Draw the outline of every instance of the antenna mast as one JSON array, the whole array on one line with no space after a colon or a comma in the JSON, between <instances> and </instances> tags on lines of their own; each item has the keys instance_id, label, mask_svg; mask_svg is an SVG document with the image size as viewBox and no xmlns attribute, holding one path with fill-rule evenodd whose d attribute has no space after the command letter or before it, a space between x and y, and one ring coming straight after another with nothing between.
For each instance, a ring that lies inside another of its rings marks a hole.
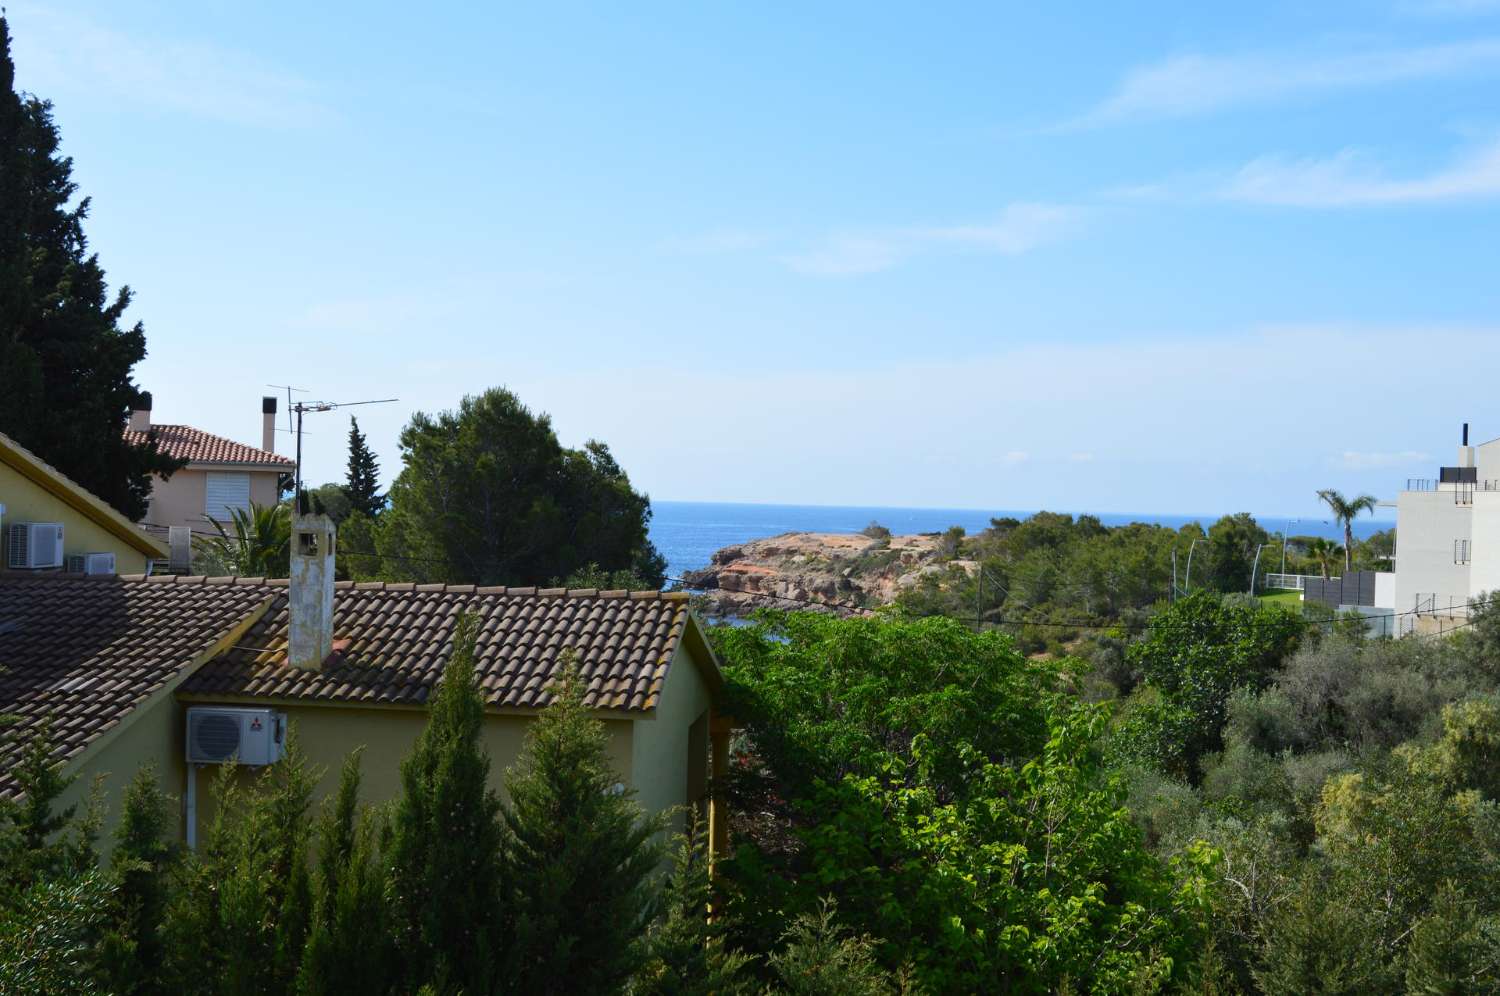
<instances>
[{"instance_id":1,"label":"antenna mast","mask_svg":"<svg viewBox=\"0 0 1500 996\"><path fill-rule=\"evenodd\" d=\"M289 420L295 412L295 441L296 465L294 483L294 493L298 513L304 511L304 499L301 475L302 459L302 439L303 417L306 413L326 412L345 407L396 402L397 398L367 400L351 402L290 402L290 391L303 389L288 388L289 394Z\"/></svg>"}]
</instances>

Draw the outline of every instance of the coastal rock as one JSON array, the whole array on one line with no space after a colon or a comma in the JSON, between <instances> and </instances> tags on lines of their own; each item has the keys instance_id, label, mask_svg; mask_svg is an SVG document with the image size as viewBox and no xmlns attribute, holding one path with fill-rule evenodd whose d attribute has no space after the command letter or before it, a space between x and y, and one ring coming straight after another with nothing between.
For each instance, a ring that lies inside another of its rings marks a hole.
<instances>
[{"instance_id":1,"label":"coastal rock","mask_svg":"<svg viewBox=\"0 0 1500 996\"><path fill-rule=\"evenodd\" d=\"M720 615L743 615L756 608L821 609L845 615L892 603L900 593L926 576L957 567L971 574L978 568L970 561L946 559L941 551L942 539L938 534L907 535L876 539L860 534L798 532L728 546L711 555L709 567L685 572L683 578L689 588L703 593L708 612Z\"/></svg>"}]
</instances>

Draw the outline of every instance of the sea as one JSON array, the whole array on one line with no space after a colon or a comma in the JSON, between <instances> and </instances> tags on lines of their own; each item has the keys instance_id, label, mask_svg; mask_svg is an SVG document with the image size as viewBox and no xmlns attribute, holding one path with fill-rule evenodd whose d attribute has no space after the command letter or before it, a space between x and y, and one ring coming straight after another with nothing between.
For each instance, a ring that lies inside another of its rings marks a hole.
<instances>
[{"instance_id":1,"label":"sea","mask_svg":"<svg viewBox=\"0 0 1500 996\"><path fill-rule=\"evenodd\" d=\"M957 524L972 534L986 528L994 517L1028 518L1035 510L995 510L668 501L652 501L651 540L667 559L669 577L680 578L683 572L707 566L713 553L726 546L794 531L857 533L874 520L897 534L939 532ZM1342 541L1342 528L1334 521L1308 517L1257 515L1257 521L1271 533L1286 529L1289 535L1314 535ZM1095 515L1106 527L1141 522L1178 528L1194 521L1209 527L1221 515L1082 513ZM1361 538L1394 525L1391 521L1366 518L1355 521L1355 534Z\"/></svg>"}]
</instances>

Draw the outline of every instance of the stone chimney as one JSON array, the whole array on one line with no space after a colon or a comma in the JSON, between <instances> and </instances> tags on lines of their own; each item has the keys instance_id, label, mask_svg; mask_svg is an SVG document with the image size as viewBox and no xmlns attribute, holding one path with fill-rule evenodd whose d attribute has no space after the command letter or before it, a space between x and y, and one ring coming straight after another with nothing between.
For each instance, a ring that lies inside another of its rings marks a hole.
<instances>
[{"instance_id":1,"label":"stone chimney","mask_svg":"<svg viewBox=\"0 0 1500 996\"><path fill-rule=\"evenodd\" d=\"M262 400L263 423L262 428L262 450L273 453L275 452L275 421L277 410L277 398L270 396L264 396Z\"/></svg>"},{"instance_id":2,"label":"stone chimney","mask_svg":"<svg viewBox=\"0 0 1500 996\"><path fill-rule=\"evenodd\" d=\"M304 511L300 495L292 525L289 588L289 633L288 660L291 665L315 670L320 668L333 652L333 622L335 566L335 526L327 515Z\"/></svg>"},{"instance_id":3,"label":"stone chimney","mask_svg":"<svg viewBox=\"0 0 1500 996\"><path fill-rule=\"evenodd\" d=\"M129 430L134 431L144 432L149 431L151 424L152 397L149 392L140 392L134 404L129 420Z\"/></svg>"}]
</instances>

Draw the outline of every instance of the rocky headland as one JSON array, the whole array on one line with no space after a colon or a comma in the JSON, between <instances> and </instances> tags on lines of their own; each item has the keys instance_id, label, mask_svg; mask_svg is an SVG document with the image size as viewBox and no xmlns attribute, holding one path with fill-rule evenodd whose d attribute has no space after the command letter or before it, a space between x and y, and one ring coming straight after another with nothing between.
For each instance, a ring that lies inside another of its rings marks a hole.
<instances>
[{"instance_id":1,"label":"rocky headland","mask_svg":"<svg viewBox=\"0 0 1500 996\"><path fill-rule=\"evenodd\" d=\"M741 616L756 608L818 609L846 614L895 602L901 592L928 574L945 572L950 566L973 571L973 562L952 559L953 551L941 533L878 537L861 534L794 532L726 547L713 554L709 567L684 573L688 588L703 591L703 607L710 615Z\"/></svg>"}]
</instances>

